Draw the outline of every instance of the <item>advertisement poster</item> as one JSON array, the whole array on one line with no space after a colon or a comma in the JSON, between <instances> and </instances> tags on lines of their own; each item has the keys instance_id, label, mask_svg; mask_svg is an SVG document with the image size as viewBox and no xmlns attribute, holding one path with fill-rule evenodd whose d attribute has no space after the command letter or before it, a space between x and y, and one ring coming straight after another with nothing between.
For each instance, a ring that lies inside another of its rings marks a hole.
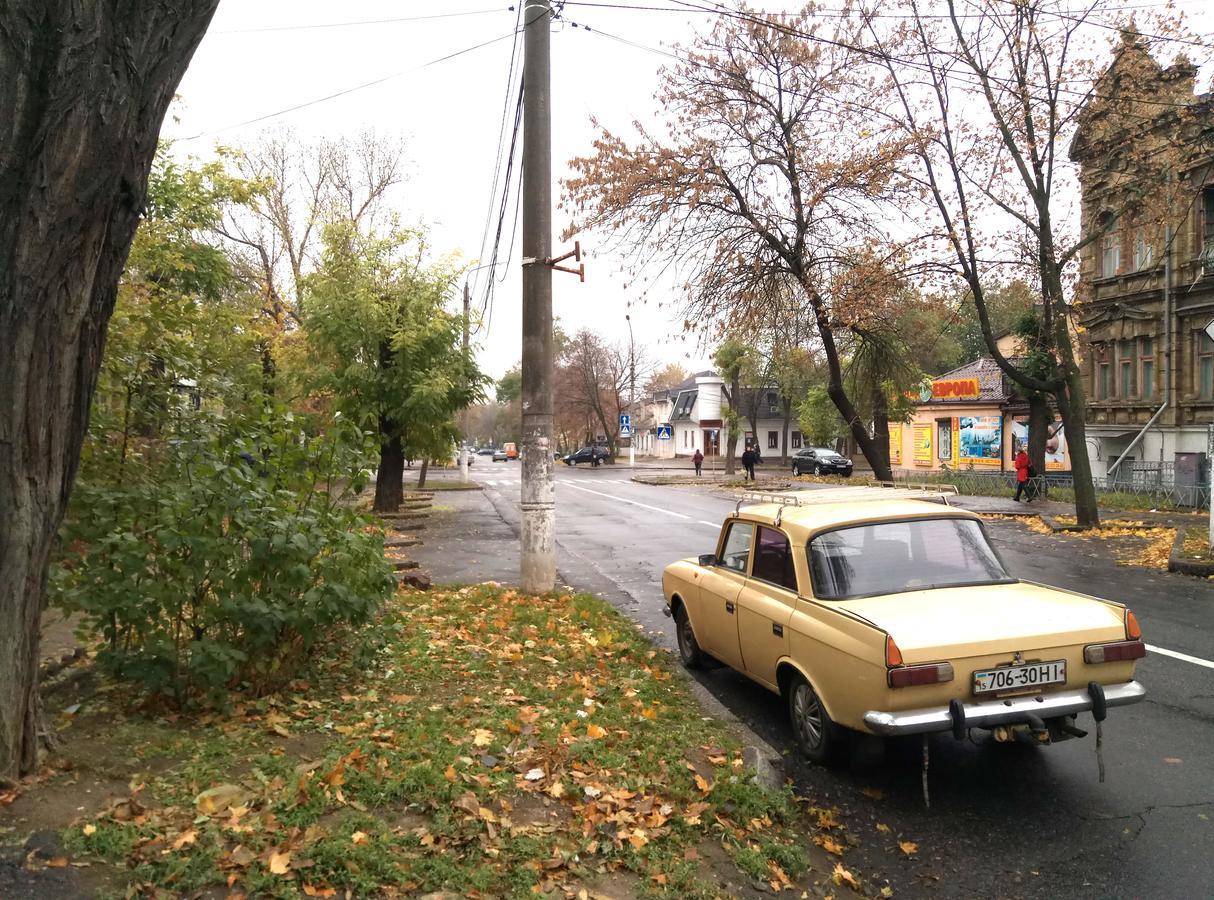
<instances>
[{"instance_id":1,"label":"advertisement poster","mask_svg":"<svg viewBox=\"0 0 1214 900\"><path fill-rule=\"evenodd\" d=\"M1061 420L1055 420L1049 426L1047 435L1045 465L1047 471L1058 471L1067 469L1065 445L1065 436L1063 432ZM1018 453L1022 446L1027 449L1028 435L1028 417L1021 416L1015 418L1012 425L1013 457Z\"/></svg>"},{"instance_id":2,"label":"advertisement poster","mask_svg":"<svg viewBox=\"0 0 1214 900\"><path fill-rule=\"evenodd\" d=\"M1002 421L1000 416L961 416L959 420L959 459L961 464L1000 466L1002 459Z\"/></svg>"},{"instance_id":3,"label":"advertisement poster","mask_svg":"<svg viewBox=\"0 0 1214 900\"><path fill-rule=\"evenodd\" d=\"M931 466L933 462L932 453L932 434L933 426L929 424L914 424L913 429L914 463L918 466Z\"/></svg>"},{"instance_id":4,"label":"advertisement poster","mask_svg":"<svg viewBox=\"0 0 1214 900\"><path fill-rule=\"evenodd\" d=\"M889 427L889 456L891 466L900 466L902 463L902 442L903 438L902 427L900 424L891 424Z\"/></svg>"}]
</instances>

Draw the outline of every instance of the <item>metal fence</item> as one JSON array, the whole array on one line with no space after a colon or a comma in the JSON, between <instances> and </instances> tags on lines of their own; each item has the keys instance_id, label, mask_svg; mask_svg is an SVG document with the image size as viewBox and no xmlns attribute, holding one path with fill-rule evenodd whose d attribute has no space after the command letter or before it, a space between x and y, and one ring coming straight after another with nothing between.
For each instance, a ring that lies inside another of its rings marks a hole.
<instances>
[{"instance_id":1,"label":"metal fence","mask_svg":"<svg viewBox=\"0 0 1214 900\"><path fill-rule=\"evenodd\" d=\"M1098 496L1116 494L1137 496L1150 501L1152 505L1200 509L1209 507L1210 491L1208 480L1203 484L1175 484L1173 463L1127 462L1123 468L1128 471L1117 471L1112 478L1093 477ZM968 495L1009 496L1016 490L1015 473L974 471L957 469L928 474L909 470L895 470L895 482L942 483L955 485L960 493ZM1037 477L1037 485L1047 497L1051 488L1073 489L1071 473L1051 473Z\"/></svg>"}]
</instances>

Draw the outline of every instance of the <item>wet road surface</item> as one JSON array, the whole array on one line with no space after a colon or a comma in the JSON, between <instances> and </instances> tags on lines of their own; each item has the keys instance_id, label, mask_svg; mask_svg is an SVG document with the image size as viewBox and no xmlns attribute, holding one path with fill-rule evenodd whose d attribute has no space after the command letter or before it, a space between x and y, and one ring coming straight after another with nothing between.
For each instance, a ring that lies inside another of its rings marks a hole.
<instances>
[{"instance_id":1,"label":"wet road surface","mask_svg":"<svg viewBox=\"0 0 1214 900\"><path fill-rule=\"evenodd\" d=\"M1139 665L1138 676L1149 692L1145 702L1112 711L1104 729L1107 783L1098 783L1094 736L1042 748L996 744L979 731L969 743L933 735L929 778L932 808L925 809L921 787L921 746L918 740L862 741L849 768L823 769L797 759L781 699L723 666L696 677L734 714L780 752L798 791L824 806L837 806L854 842L844 861L873 884L889 883L899 897L1214 897L1214 663L1208 666L1155 652ZM673 648L673 630L661 611L660 570L672 560L714 550L719 523L734 501L698 488L650 486L632 483L625 467L558 469L558 566L564 582L601 594L644 627L662 647ZM1014 575L1126 602L1136 611L1149 645L1202 660L1214 660L1214 583L1122 565L1001 521L987 527ZM517 570L518 464L500 464L472 473L485 490L450 501L462 510L460 533L429 544L427 555L448 559L452 570L436 577L510 580ZM908 858L897 847L898 840L916 842L919 851ZM460 572L473 552L479 570ZM1091 717L1080 716L1079 726L1089 728Z\"/></svg>"}]
</instances>

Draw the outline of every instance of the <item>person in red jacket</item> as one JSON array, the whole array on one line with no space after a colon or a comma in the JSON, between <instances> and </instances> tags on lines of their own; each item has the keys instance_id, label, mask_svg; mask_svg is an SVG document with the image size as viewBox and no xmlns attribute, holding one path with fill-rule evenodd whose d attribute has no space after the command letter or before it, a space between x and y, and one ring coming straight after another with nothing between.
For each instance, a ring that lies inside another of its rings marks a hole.
<instances>
[{"instance_id":1,"label":"person in red jacket","mask_svg":"<svg viewBox=\"0 0 1214 900\"><path fill-rule=\"evenodd\" d=\"M1013 500L1019 503L1022 493L1026 494L1026 501L1030 498L1027 496L1030 464L1028 455L1025 449L1021 448L1014 461L1014 465L1016 470L1017 486Z\"/></svg>"}]
</instances>

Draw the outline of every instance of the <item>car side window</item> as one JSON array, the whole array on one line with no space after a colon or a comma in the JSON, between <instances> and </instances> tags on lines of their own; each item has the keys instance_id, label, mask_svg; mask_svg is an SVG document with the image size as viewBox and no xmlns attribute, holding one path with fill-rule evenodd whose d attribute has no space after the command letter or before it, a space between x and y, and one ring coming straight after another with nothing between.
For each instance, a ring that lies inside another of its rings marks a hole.
<instances>
[{"instance_id":1,"label":"car side window","mask_svg":"<svg viewBox=\"0 0 1214 900\"><path fill-rule=\"evenodd\" d=\"M721 565L728 569L742 573L746 572L749 555L754 533L754 524L746 522L735 522L730 525L720 558Z\"/></svg>"},{"instance_id":2,"label":"car side window","mask_svg":"<svg viewBox=\"0 0 1214 900\"><path fill-rule=\"evenodd\" d=\"M758 537L751 577L796 592L798 588L790 544L787 537L782 533L773 529L760 526L758 530Z\"/></svg>"}]
</instances>

